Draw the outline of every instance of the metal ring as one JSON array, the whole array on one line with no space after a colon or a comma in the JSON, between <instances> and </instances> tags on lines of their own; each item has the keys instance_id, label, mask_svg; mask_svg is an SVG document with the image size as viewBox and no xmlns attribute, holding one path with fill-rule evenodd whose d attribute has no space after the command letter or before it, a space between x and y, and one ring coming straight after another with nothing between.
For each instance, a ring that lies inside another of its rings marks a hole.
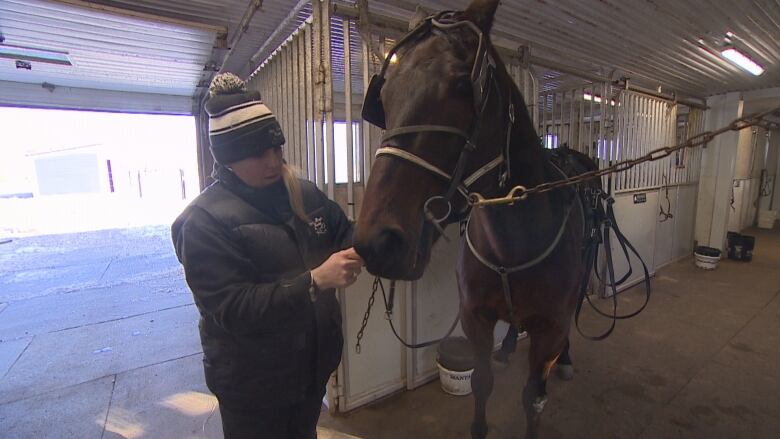
<instances>
[{"instance_id":1,"label":"metal ring","mask_svg":"<svg viewBox=\"0 0 780 439\"><path fill-rule=\"evenodd\" d=\"M452 210L452 206L449 200L447 200L442 196L435 196L428 199L425 203L423 208L426 218L438 224L444 222L451 214ZM431 202L437 199L441 199L445 201L447 205L447 209L446 214L439 218L435 217L431 212L428 207Z\"/></svg>"}]
</instances>

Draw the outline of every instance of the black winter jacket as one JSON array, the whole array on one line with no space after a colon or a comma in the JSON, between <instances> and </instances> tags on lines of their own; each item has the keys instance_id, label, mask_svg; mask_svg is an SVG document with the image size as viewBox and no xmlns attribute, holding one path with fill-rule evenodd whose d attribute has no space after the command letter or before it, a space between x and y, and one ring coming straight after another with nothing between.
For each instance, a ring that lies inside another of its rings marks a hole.
<instances>
[{"instance_id":1,"label":"black winter jacket","mask_svg":"<svg viewBox=\"0 0 780 439\"><path fill-rule=\"evenodd\" d=\"M230 171L221 169L218 181L209 187L189 205L172 226L172 236L178 258L184 267L186 278L200 313L200 332L204 355L204 366L207 386L223 403L241 407L262 407L294 404L313 392L322 392L329 376L340 362L343 342L340 309L333 290L320 291L313 302L309 293L311 278L309 270L321 264L334 252L352 246L352 226L338 205L329 199L310 182L301 179L305 207L311 222L307 223L292 214L283 182L258 190L246 186Z\"/></svg>"}]
</instances>

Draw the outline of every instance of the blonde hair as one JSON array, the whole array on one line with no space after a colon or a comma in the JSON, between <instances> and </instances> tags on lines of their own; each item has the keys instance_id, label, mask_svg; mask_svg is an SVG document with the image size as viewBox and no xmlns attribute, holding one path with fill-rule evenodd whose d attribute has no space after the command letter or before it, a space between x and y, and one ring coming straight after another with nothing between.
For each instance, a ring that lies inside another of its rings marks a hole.
<instances>
[{"instance_id":1,"label":"blonde hair","mask_svg":"<svg viewBox=\"0 0 780 439\"><path fill-rule=\"evenodd\" d=\"M307 216L303 200L302 191L297 171L291 166L285 163L282 168L282 176L287 190L291 208L295 215L308 224L312 220Z\"/></svg>"}]
</instances>

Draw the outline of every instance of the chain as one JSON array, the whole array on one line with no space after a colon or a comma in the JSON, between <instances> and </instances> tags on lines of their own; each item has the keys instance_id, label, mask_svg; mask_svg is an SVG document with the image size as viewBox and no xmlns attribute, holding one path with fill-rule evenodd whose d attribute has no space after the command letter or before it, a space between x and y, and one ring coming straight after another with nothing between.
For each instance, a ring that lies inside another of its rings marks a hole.
<instances>
[{"instance_id":1,"label":"chain","mask_svg":"<svg viewBox=\"0 0 780 439\"><path fill-rule=\"evenodd\" d=\"M469 204L478 207L490 205L497 205L512 204L517 201L525 200L529 195L542 193L563 187L579 184L585 181L609 174L626 171L639 164L664 158L679 150L704 145L711 141L716 137L728 131L737 131L760 124L765 118L776 111L780 111L780 106L770 110L736 119L730 124L717 130L701 133L690 138L684 142L674 146L669 146L656 149L638 158L617 163L604 169L584 173L565 179L545 183L529 188L520 185L516 186L504 197L485 199L481 194L474 192L469 194Z\"/></svg>"},{"instance_id":2,"label":"chain","mask_svg":"<svg viewBox=\"0 0 780 439\"><path fill-rule=\"evenodd\" d=\"M355 347L356 353L359 354L361 353L361 340L364 335L364 331L368 323L370 316L371 310L375 300L375 296L378 289L379 284L380 280L379 277L376 277L373 283L372 292L368 302L368 305L364 315L362 323L357 335L357 341Z\"/></svg>"}]
</instances>

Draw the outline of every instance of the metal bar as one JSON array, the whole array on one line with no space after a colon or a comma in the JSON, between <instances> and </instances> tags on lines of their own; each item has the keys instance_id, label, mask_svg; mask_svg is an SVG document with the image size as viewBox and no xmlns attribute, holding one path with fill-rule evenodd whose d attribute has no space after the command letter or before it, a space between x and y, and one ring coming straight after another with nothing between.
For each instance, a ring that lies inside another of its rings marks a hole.
<instances>
[{"instance_id":1,"label":"metal bar","mask_svg":"<svg viewBox=\"0 0 780 439\"><path fill-rule=\"evenodd\" d=\"M306 84L305 49L306 39L302 28L296 37L298 74L297 81L297 87L299 91L297 105L298 135L299 142L298 146L301 158L300 168L299 169L301 173L305 178L309 177L308 172L309 164L307 143L308 141L307 137L306 102Z\"/></svg>"},{"instance_id":2,"label":"metal bar","mask_svg":"<svg viewBox=\"0 0 780 439\"><path fill-rule=\"evenodd\" d=\"M299 158L295 147L296 145L295 139L294 96L295 98L293 53L292 44L287 44L285 52L286 64L285 75L286 91L285 102L286 112L288 119L287 125L292 142L292 148L290 148L291 161L297 168Z\"/></svg>"},{"instance_id":3,"label":"metal bar","mask_svg":"<svg viewBox=\"0 0 780 439\"><path fill-rule=\"evenodd\" d=\"M238 46L240 41L249 29L249 25L256 12L260 9L263 4L263 0L252 0L249 4L239 23L233 36L228 46L229 48L223 59L220 67L220 71L224 71L229 60Z\"/></svg>"},{"instance_id":4,"label":"metal bar","mask_svg":"<svg viewBox=\"0 0 780 439\"><path fill-rule=\"evenodd\" d=\"M351 56L351 21L346 18L343 22L344 67L344 88L346 112L346 119L347 165L347 213L350 219L355 219L354 188L354 158L353 154L354 150L353 135L352 89Z\"/></svg>"},{"instance_id":5,"label":"metal bar","mask_svg":"<svg viewBox=\"0 0 780 439\"><path fill-rule=\"evenodd\" d=\"M615 109L615 145L613 157L614 162L622 160L624 155L623 150L625 147L625 125L624 121L625 113L625 104L622 92L618 97ZM613 179L616 191L623 188L625 181L625 175L618 175Z\"/></svg>"},{"instance_id":6,"label":"metal bar","mask_svg":"<svg viewBox=\"0 0 780 439\"><path fill-rule=\"evenodd\" d=\"M261 59L269 49L274 42L277 41L282 34L286 32L290 25L298 20L298 13L312 0L299 0L297 4L291 9L287 15L270 35L250 59L248 63L250 72L254 72L265 60Z\"/></svg>"},{"instance_id":7,"label":"metal bar","mask_svg":"<svg viewBox=\"0 0 780 439\"><path fill-rule=\"evenodd\" d=\"M300 103L300 96L302 89L300 85L299 55L300 41L300 35L294 35L291 43L292 65L292 76L291 80L293 92L291 109L292 107L293 117L292 123L293 127L293 148L295 151L295 166L298 170L302 169L303 158L301 151L301 120L300 113L303 108Z\"/></svg>"},{"instance_id":8,"label":"metal bar","mask_svg":"<svg viewBox=\"0 0 780 439\"><path fill-rule=\"evenodd\" d=\"M588 130L589 128L588 139L588 149L590 152L590 156L594 158L596 157L597 151L594 151L593 138L593 126L595 119L594 111L595 93L595 84L591 85L590 93L591 97L590 102L590 108Z\"/></svg>"},{"instance_id":9,"label":"metal bar","mask_svg":"<svg viewBox=\"0 0 780 439\"><path fill-rule=\"evenodd\" d=\"M572 89L571 93L569 109L569 115L568 136L567 140L570 148L577 149L577 145L574 142L575 140L573 135L574 131L573 132L574 126L574 116L575 112L574 112L576 96L576 91Z\"/></svg>"},{"instance_id":10,"label":"metal bar","mask_svg":"<svg viewBox=\"0 0 780 439\"><path fill-rule=\"evenodd\" d=\"M289 57L290 50L289 45L285 45L282 49L280 60L282 69L281 74L282 90L281 94L282 116L284 119L284 130L285 136L292 136L290 108L289 102L292 91L290 86L291 72L291 67ZM294 164L296 158L294 148L286 148L287 150L288 161Z\"/></svg>"},{"instance_id":11,"label":"metal bar","mask_svg":"<svg viewBox=\"0 0 780 439\"><path fill-rule=\"evenodd\" d=\"M557 95L553 92L551 95L551 135L552 139L551 146L554 147L557 139L556 130L556 116L555 112Z\"/></svg>"},{"instance_id":12,"label":"metal bar","mask_svg":"<svg viewBox=\"0 0 780 439\"><path fill-rule=\"evenodd\" d=\"M604 128L605 116L606 112L605 107L608 103L609 98L607 95L607 83L603 83L601 95L599 122L598 129L599 127L597 143L596 147L599 149L600 163L604 163L603 152L604 132Z\"/></svg>"},{"instance_id":13,"label":"metal bar","mask_svg":"<svg viewBox=\"0 0 780 439\"><path fill-rule=\"evenodd\" d=\"M559 105L559 124L558 147L563 143L562 141L566 134L566 129L564 121L566 93L561 91L560 96Z\"/></svg>"},{"instance_id":14,"label":"metal bar","mask_svg":"<svg viewBox=\"0 0 780 439\"><path fill-rule=\"evenodd\" d=\"M640 157L643 153L645 144L644 142L645 124L643 119L645 101L642 96L635 94L637 114L636 118L637 122L637 131L635 149L636 153L636 157ZM644 173L641 165L636 167L636 178L634 187L639 188L644 187Z\"/></svg>"},{"instance_id":15,"label":"metal bar","mask_svg":"<svg viewBox=\"0 0 780 439\"><path fill-rule=\"evenodd\" d=\"M315 114L314 112L316 99L315 95L314 80L316 76L314 73L313 33L313 27L310 23L304 29L305 55L306 106L307 159L308 159L307 178L311 181L316 183L317 179L316 172L316 152Z\"/></svg>"},{"instance_id":16,"label":"metal bar","mask_svg":"<svg viewBox=\"0 0 780 439\"><path fill-rule=\"evenodd\" d=\"M578 129L577 143L578 142L580 151L589 156L589 148L587 144L583 141L584 133L584 125L585 117L584 104L584 100L585 88L583 87L578 91L579 99Z\"/></svg>"},{"instance_id":17,"label":"metal bar","mask_svg":"<svg viewBox=\"0 0 780 439\"><path fill-rule=\"evenodd\" d=\"M639 115L640 113L640 101L638 95L632 93L632 110L631 114L632 120L632 131L631 148L632 152L631 157L634 158L638 157L641 153L639 149L640 145L641 123ZM629 188L635 188L640 186L639 179L639 168L635 168L631 170L631 183Z\"/></svg>"},{"instance_id":18,"label":"metal bar","mask_svg":"<svg viewBox=\"0 0 780 439\"><path fill-rule=\"evenodd\" d=\"M648 123L647 145L646 146L648 152L655 149L657 142L657 136L656 138L657 130L657 100L655 99L647 98L649 108L647 117ZM648 164L648 179L646 183L647 186L657 186L655 171L656 169L656 165L660 160L654 163Z\"/></svg>"},{"instance_id":19,"label":"metal bar","mask_svg":"<svg viewBox=\"0 0 780 439\"><path fill-rule=\"evenodd\" d=\"M547 143L547 114L548 96L546 92L544 92L544 98L542 110L542 135L543 143L546 147Z\"/></svg>"},{"instance_id":20,"label":"metal bar","mask_svg":"<svg viewBox=\"0 0 780 439\"><path fill-rule=\"evenodd\" d=\"M322 41L323 45L322 50L323 55L322 62L324 97L323 101L326 126L325 127L327 154L327 186L329 199L335 200L335 189L336 185L335 168L335 142L333 109L334 105L333 98L333 74L331 40L331 21L330 14L331 0L322 0Z\"/></svg>"},{"instance_id":21,"label":"metal bar","mask_svg":"<svg viewBox=\"0 0 780 439\"><path fill-rule=\"evenodd\" d=\"M315 139L316 186L321 190L325 190L324 153L324 135L323 131L324 103L324 88L322 54L322 31L323 7L320 0L315 0L312 2L313 12L313 44L314 58L312 66L315 84L315 96L314 105L315 117L314 121Z\"/></svg>"},{"instance_id":22,"label":"metal bar","mask_svg":"<svg viewBox=\"0 0 780 439\"><path fill-rule=\"evenodd\" d=\"M627 133L626 150L626 159L631 159L635 158L635 137L634 139L636 118L635 117L635 94L626 91L627 99L627 112L626 119L627 127L626 135ZM631 169L626 172L626 181L625 190L635 186L634 181L634 169Z\"/></svg>"},{"instance_id":23,"label":"metal bar","mask_svg":"<svg viewBox=\"0 0 780 439\"><path fill-rule=\"evenodd\" d=\"M662 101L658 101L658 107L659 119L657 123L657 129L658 137L656 141L656 147L662 147L666 145L669 121L669 117L671 115L671 110L669 110L669 116L667 115L667 104ZM658 184L664 184L664 175L666 175L667 182L673 178L670 171L669 165L671 162L671 158L667 157L658 164L656 171L656 177Z\"/></svg>"},{"instance_id":24,"label":"metal bar","mask_svg":"<svg viewBox=\"0 0 780 439\"><path fill-rule=\"evenodd\" d=\"M531 92L533 99L533 118L534 126L538 128L539 118L539 92L540 92L537 79L534 75L532 70L529 67L527 70L528 76L531 82L531 86L532 88Z\"/></svg>"}]
</instances>

